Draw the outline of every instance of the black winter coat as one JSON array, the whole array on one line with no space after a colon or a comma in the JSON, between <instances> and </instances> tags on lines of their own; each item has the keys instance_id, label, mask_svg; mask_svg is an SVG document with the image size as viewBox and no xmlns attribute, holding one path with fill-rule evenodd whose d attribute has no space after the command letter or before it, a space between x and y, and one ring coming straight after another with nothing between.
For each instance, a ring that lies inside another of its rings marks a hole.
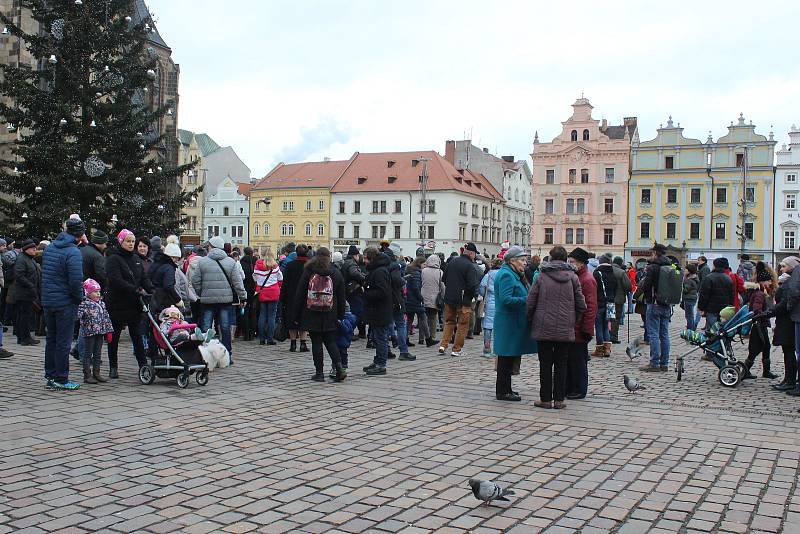
<instances>
[{"instance_id":1,"label":"black winter coat","mask_svg":"<svg viewBox=\"0 0 800 534\"><path fill-rule=\"evenodd\" d=\"M92 243L79 246L83 261L83 266L84 280L91 278L98 282L102 290L105 289L108 283L105 264L106 260L105 256Z\"/></svg>"},{"instance_id":2,"label":"black winter coat","mask_svg":"<svg viewBox=\"0 0 800 534\"><path fill-rule=\"evenodd\" d=\"M401 266L396 261L392 261L389 269L392 291L392 305L393 311L403 311L405 307L405 301L404 292L405 282L403 276Z\"/></svg>"},{"instance_id":3,"label":"black winter coat","mask_svg":"<svg viewBox=\"0 0 800 534\"><path fill-rule=\"evenodd\" d=\"M616 294L617 281L611 264L601 264L593 271L593 276L597 284L597 301L598 309L605 307L607 303L614 303ZM605 286L605 292L602 290Z\"/></svg>"},{"instance_id":4,"label":"black winter coat","mask_svg":"<svg viewBox=\"0 0 800 534\"><path fill-rule=\"evenodd\" d=\"M241 258L240 262L244 275L244 287L247 293L247 298L248 302L252 302L255 291L255 282L253 277L256 260L253 255L246 255Z\"/></svg>"},{"instance_id":5,"label":"black winter coat","mask_svg":"<svg viewBox=\"0 0 800 534\"><path fill-rule=\"evenodd\" d=\"M422 287L422 274L421 269L415 268L408 268L405 277L406 283L405 308L407 314L426 312L421 291Z\"/></svg>"},{"instance_id":6,"label":"black winter coat","mask_svg":"<svg viewBox=\"0 0 800 534\"><path fill-rule=\"evenodd\" d=\"M792 321L790 312L787 307L788 301L789 286L785 283L777 289L775 296L776 304L772 311L776 318L774 331L773 342L774 346L786 346L795 347L795 333L794 322Z\"/></svg>"},{"instance_id":7,"label":"black winter coat","mask_svg":"<svg viewBox=\"0 0 800 534\"><path fill-rule=\"evenodd\" d=\"M454 306L470 306L473 299L477 295L477 291L480 283L480 279L473 263L469 256L464 254L453 259L447 264L447 268L443 277L443 281L445 288L444 303Z\"/></svg>"},{"instance_id":8,"label":"black winter coat","mask_svg":"<svg viewBox=\"0 0 800 534\"><path fill-rule=\"evenodd\" d=\"M152 286L146 273L141 259L138 254L117 247L112 250L106 259L106 269L108 277L108 285L106 293L106 305L109 313L114 320L129 320L135 317L141 312L141 308L138 297L138 290L143 289L148 292L152 292Z\"/></svg>"},{"instance_id":9,"label":"black winter coat","mask_svg":"<svg viewBox=\"0 0 800 534\"><path fill-rule=\"evenodd\" d=\"M391 262L385 254L379 253L374 262L367 266L367 274L364 287L365 291L365 305L363 318L364 322L373 326L387 326L393 322L392 287L389 269Z\"/></svg>"},{"instance_id":10,"label":"black winter coat","mask_svg":"<svg viewBox=\"0 0 800 534\"><path fill-rule=\"evenodd\" d=\"M285 318L289 319L288 329L296 329L293 319L299 316L298 304L305 303L305 296L299 303L295 297L297 293L299 284L304 271L305 265L308 260L308 257L297 257L285 267L283 275L284 276L280 294L280 300Z\"/></svg>"},{"instance_id":11,"label":"black winter coat","mask_svg":"<svg viewBox=\"0 0 800 534\"><path fill-rule=\"evenodd\" d=\"M359 288L363 288L365 280L365 276L360 266L352 256L348 256L344 261L341 270L348 293L356 293L360 291Z\"/></svg>"},{"instance_id":12,"label":"black winter coat","mask_svg":"<svg viewBox=\"0 0 800 534\"><path fill-rule=\"evenodd\" d=\"M724 271L716 269L705 277L700 286L698 301L698 310L718 314L723 308L734 305L733 297L734 295L734 289L732 280Z\"/></svg>"},{"instance_id":13,"label":"black winter coat","mask_svg":"<svg viewBox=\"0 0 800 534\"><path fill-rule=\"evenodd\" d=\"M40 302L40 291L41 269L34 259L24 252L21 252L18 257L14 265L13 297L14 302Z\"/></svg>"},{"instance_id":14,"label":"black winter coat","mask_svg":"<svg viewBox=\"0 0 800 534\"><path fill-rule=\"evenodd\" d=\"M156 314L168 307L178 303L181 299L175 287L175 279L177 266L172 259L161 252L156 252L153 263L148 272L148 278L150 279L153 289L153 310Z\"/></svg>"},{"instance_id":15,"label":"black winter coat","mask_svg":"<svg viewBox=\"0 0 800 534\"><path fill-rule=\"evenodd\" d=\"M336 331L338 327L337 321L344 319L346 299L344 280L339 270L330 264L325 270L312 259L304 268L298 283L294 300L299 304L294 309L293 323L299 324L300 329L309 332L325 332ZM313 274L325 276L331 276L333 284L333 308L329 311L320 311L308 309L305 304L308 296L308 284Z\"/></svg>"}]
</instances>

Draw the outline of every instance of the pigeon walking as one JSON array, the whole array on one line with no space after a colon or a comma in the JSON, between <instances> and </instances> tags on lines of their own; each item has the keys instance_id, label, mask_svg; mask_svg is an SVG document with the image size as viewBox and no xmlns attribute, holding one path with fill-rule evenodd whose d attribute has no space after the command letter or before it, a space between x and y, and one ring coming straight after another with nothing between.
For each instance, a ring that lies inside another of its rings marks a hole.
<instances>
[{"instance_id":1,"label":"pigeon walking","mask_svg":"<svg viewBox=\"0 0 800 534\"><path fill-rule=\"evenodd\" d=\"M630 393L634 393L639 390L645 390L646 388L638 383L637 379L630 378L626 375L624 375L624 384L626 388Z\"/></svg>"},{"instance_id":2,"label":"pigeon walking","mask_svg":"<svg viewBox=\"0 0 800 534\"><path fill-rule=\"evenodd\" d=\"M641 356L642 341L640 337L636 337L633 342L628 345L626 349L626 353L631 361Z\"/></svg>"},{"instance_id":3,"label":"pigeon walking","mask_svg":"<svg viewBox=\"0 0 800 534\"><path fill-rule=\"evenodd\" d=\"M492 500L509 501L505 496L515 494L513 490L507 488L503 488L494 482L475 479L470 479L469 484L476 499L483 501L488 507Z\"/></svg>"}]
</instances>

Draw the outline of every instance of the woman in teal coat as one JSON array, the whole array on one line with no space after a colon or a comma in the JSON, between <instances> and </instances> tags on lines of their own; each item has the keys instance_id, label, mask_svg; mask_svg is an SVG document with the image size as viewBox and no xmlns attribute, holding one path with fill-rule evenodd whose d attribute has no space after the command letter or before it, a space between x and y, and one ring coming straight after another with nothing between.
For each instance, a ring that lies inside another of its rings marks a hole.
<instances>
[{"instance_id":1,"label":"woman in teal coat","mask_svg":"<svg viewBox=\"0 0 800 534\"><path fill-rule=\"evenodd\" d=\"M496 399L507 401L521 401L520 396L511 390L511 377L514 366L518 367L523 354L538 353L536 342L530 338L526 317L526 304L528 289L524 276L527 257L522 247L514 246L509 248L504 257L504 264L494 278L495 307L493 336L494 340L494 352L497 356Z\"/></svg>"}]
</instances>

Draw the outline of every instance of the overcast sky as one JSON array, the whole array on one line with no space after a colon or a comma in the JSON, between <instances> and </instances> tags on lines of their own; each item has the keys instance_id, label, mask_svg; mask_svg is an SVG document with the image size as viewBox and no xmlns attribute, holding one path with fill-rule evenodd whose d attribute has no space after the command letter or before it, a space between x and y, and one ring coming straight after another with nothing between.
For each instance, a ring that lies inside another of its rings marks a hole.
<instances>
[{"instance_id":1,"label":"overcast sky","mask_svg":"<svg viewBox=\"0 0 800 534\"><path fill-rule=\"evenodd\" d=\"M443 153L445 140L468 137L497 154L529 158L535 130L544 142L561 132L560 122L571 116L571 104L583 92L594 106L594 117L620 125L623 116L638 116L641 140L651 139L670 113L685 129L684 135L704 140L710 130L717 139L741 111L765 136L773 125L779 148L793 122L800 125L800 52L797 47L800 1L595 2L432 0L147 0L160 31L181 67L179 127L207 133L223 146L231 145L258 178L278 163L330 158L348 158L354 151L437 150Z\"/></svg>"}]
</instances>

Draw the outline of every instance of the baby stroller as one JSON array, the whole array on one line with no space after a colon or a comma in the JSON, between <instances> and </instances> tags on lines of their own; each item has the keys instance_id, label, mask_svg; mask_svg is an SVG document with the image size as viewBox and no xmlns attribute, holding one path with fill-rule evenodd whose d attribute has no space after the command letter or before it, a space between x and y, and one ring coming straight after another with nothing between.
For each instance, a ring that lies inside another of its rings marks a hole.
<instances>
[{"instance_id":1,"label":"baby stroller","mask_svg":"<svg viewBox=\"0 0 800 534\"><path fill-rule=\"evenodd\" d=\"M141 305L148 318L150 325L151 349L147 352L151 362L139 368L139 378L141 383L147 385L152 384L157 378L175 379L178 386L185 389L188 385L190 376L194 374L198 385L204 386L208 383L209 369L200 352L199 347L203 344L203 340L186 340L173 347L160 329L147 304L140 298ZM189 329L193 331L196 325L192 324L174 325L170 332L176 329Z\"/></svg>"},{"instance_id":2,"label":"baby stroller","mask_svg":"<svg viewBox=\"0 0 800 534\"><path fill-rule=\"evenodd\" d=\"M699 331L687 330L681 332L681 338L689 342L694 347L676 359L677 381L681 381L685 369L684 364L685 357L696 350L701 349L719 369L718 374L719 382L726 387L734 387L738 385L748 371L743 362L737 360L734 354L732 344L736 337L742 342L742 336L749 334L753 322L760 317L751 312L745 304L726 321L721 321L712 326L711 330L707 335Z\"/></svg>"}]
</instances>

